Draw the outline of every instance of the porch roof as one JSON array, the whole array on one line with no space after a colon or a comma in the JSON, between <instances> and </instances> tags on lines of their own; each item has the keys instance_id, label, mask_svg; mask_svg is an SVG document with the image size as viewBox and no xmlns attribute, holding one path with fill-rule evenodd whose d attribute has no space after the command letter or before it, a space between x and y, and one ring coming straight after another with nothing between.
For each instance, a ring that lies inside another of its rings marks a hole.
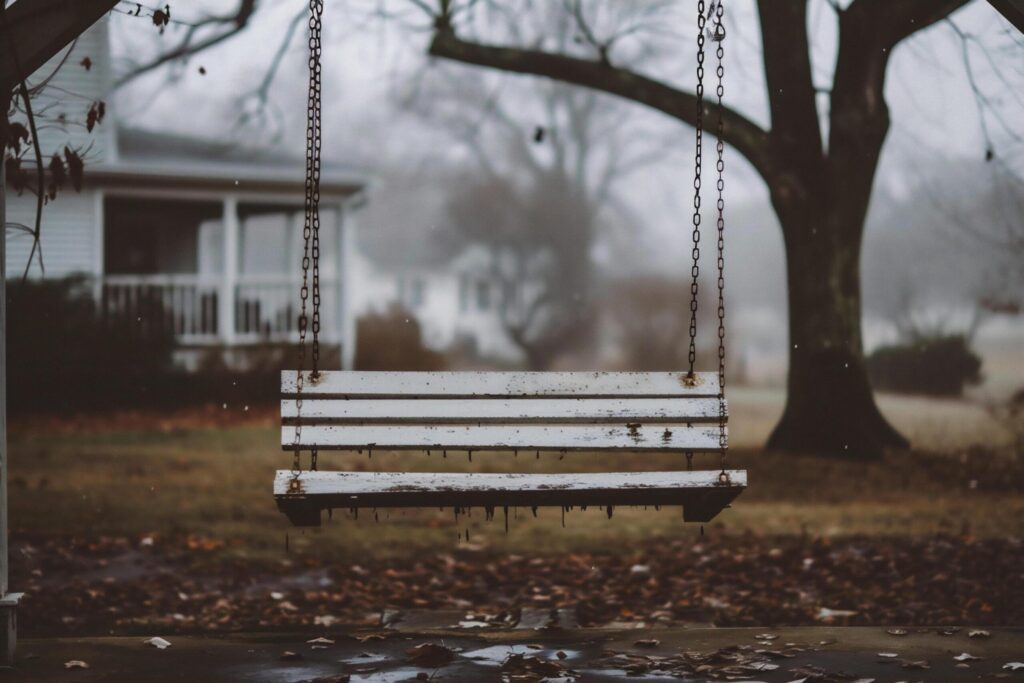
<instances>
[{"instance_id":1,"label":"porch roof","mask_svg":"<svg viewBox=\"0 0 1024 683\"><path fill-rule=\"evenodd\" d=\"M95 164L86 168L86 182L93 187L241 193L266 193L304 196L304 163L302 159L273 150L254 149L231 143L200 138L180 136L142 129L119 128L117 132L118 153L115 161ZM324 162L321 175L321 196L328 199L342 199L360 193L366 185L366 174L355 169Z\"/></svg>"}]
</instances>

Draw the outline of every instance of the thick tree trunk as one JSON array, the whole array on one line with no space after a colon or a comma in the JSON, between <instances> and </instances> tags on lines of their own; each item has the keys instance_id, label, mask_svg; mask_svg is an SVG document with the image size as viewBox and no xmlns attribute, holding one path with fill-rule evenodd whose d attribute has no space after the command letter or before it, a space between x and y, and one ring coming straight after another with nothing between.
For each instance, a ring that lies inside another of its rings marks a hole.
<instances>
[{"instance_id":1,"label":"thick tree trunk","mask_svg":"<svg viewBox=\"0 0 1024 683\"><path fill-rule=\"evenodd\" d=\"M789 366L786 409L768 442L768 448L782 451L878 458L887 448L906 448L910 444L882 416L876 405L863 360L859 260L863 225L859 216L823 215L809 206L802 210L783 210L778 213L783 220L786 247L789 314Z\"/></svg>"}]
</instances>

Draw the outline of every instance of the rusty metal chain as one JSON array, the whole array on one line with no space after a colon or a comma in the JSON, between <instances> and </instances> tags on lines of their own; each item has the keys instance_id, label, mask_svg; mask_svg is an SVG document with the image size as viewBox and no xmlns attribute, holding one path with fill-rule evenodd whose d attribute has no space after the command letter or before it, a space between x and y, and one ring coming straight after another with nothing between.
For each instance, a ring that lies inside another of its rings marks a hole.
<instances>
[{"instance_id":1,"label":"rusty metal chain","mask_svg":"<svg viewBox=\"0 0 1024 683\"><path fill-rule=\"evenodd\" d=\"M320 261L320 218L319 214L322 140L321 115L322 74L321 69L322 40L321 42L323 0L310 0L311 11L309 45L310 50L309 63L310 74L309 89L309 101L307 127L312 133L312 161L307 171L307 195L309 202L306 208L306 221L311 225L312 239L311 251L312 259L312 358L310 380L316 382L319 378L319 360L320 306L321 302L319 265ZM313 472L317 470L318 450L312 447L310 467Z\"/></svg>"},{"instance_id":2,"label":"rusty metal chain","mask_svg":"<svg viewBox=\"0 0 1024 683\"><path fill-rule=\"evenodd\" d=\"M697 315L698 308L699 274L701 211L702 156L704 99L704 85L705 29L706 21L704 0L697 0L697 22L698 26L697 45L697 69L695 138L693 214L691 284L688 360L689 364L688 377L693 378L696 355Z\"/></svg>"},{"instance_id":3,"label":"rusty metal chain","mask_svg":"<svg viewBox=\"0 0 1024 683\"><path fill-rule=\"evenodd\" d=\"M302 426L301 422L302 394L305 382L304 371L307 331L312 327L312 364L310 379L315 382L319 375L320 288L319 283L319 226L321 131L321 43L323 0L309 0L309 78L307 104L305 200L305 216L303 230L302 284L300 290L300 312L298 320L299 342L298 354L299 360L296 378L296 423L294 445L293 474L301 471L300 455ZM310 271L312 265L312 324L307 313L307 304L310 297ZM317 451L314 447L311 451L311 470L317 470Z\"/></svg>"},{"instance_id":4,"label":"rusty metal chain","mask_svg":"<svg viewBox=\"0 0 1024 683\"><path fill-rule=\"evenodd\" d=\"M718 277L717 281L718 297L717 315L719 399L719 442L721 457L721 471L725 473L725 460L727 445L725 386L725 285L724 270L725 266L724 253L725 244L724 157L724 41L726 33L723 22L724 9L723 0L717 0L714 9L714 29L712 38L716 43L716 78L717 114L716 143L717 199L717 265Z\"/></svg>"}]
</instances>

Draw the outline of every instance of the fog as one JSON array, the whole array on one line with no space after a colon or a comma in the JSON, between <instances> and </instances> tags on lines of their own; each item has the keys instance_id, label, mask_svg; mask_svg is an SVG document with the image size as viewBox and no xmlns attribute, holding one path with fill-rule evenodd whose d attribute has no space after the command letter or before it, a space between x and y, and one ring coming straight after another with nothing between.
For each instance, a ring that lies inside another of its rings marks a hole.
<instances>
[{"instance_id":1,"label":"fog","mask_svg":"<svg viewBox=\"0 0 1024 683\"><path fill-rule=\"evenodd\" d=\"M386 3L326 2L324 60L325 159L365 175L370 181L357 239L364 254L389 253L388 264L430 262L439 240L453 241L450 201L481 168L521 189L532 173L551 171L558 141L576 158L583 205L594 209L593 228L581 245L594 286L628 277L657 275L679 283L679 306L686 306L693 171L693 129L649 109L605 95L594 95L593 136L585 141L571 139L577 126L550 99L560 88L540 78L499 73L426 57L430 26L414 3L395 0ZM998 246L988 233L1018 229L1022 202L1024 49L1013 29L986 3L976 1L954 15L955 26L944 21L901 42L892 58L886 88L892 123L877 172L862 253L866 347L893 339L909 306L920 320L955 331L973 324L978 302L993 293L1019 301L1023 291L1019 254ZM284 45L281 39L304 3L280 2L259 9L247 29L184 62L174 62L126 83L113 99L120 118L134 126L209 137L300 156L305 129L305 27ZM730 148L726 153L729 324L749 362L764 362L763 377L778 380L785 368L786 330L785 260L781 234L764 182L743 157ZM617 61L678 86L693 87L692 18L671 4L650 2L630 6L591 4L594 31L609 31L633 21L639 28L616 48ZM730 3L726 49L726 102L759 124L769 128L758 21L753 2ZM560 31L555 9L515 4L481 7L471 25L474 36L583 53L570 31ZM133 16L113 15L114 70L123 75L182 39L189 26L173 23L161 37ZM827 2L815 2L807 19L816 86L829 87L837 48L837 22ZM1019 316L988 315L978 329L978 346L1001 353L1024 347ZM233 6L229 2L174 6L176 21L188 22ZM821 91L818 101L822 129L827 133L828 94ZM713 241L707 238L702 267L711 272ZM713 207L711 183L705 185L705 207ZM715 222L709 211L703 220L709 234ZM481 239L461 233L467 244ZM603 173L613 177L600 189Z\"/></svg>"}]
</instances>

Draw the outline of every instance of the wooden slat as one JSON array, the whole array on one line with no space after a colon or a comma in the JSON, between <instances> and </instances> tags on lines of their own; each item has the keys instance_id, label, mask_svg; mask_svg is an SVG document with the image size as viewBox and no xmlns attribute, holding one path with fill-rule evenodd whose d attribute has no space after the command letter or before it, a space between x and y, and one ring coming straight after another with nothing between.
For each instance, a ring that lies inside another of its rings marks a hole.
<instances>
[{"instance_id":1,"label":"wooden slat","mask_svg":"<svg viewBox=\"0 0 1024 683\"><path fill-rule=\"evenodd\" d=\"M323 398L453 398L512 397L535 398L548 397L717 397L719 389L717 373L696 373L693 385L686 381L686 373L594 372L405 372L323 371L317 383L310 382L308 371L302 396L317 396ZM282 395L296 396L296 372L282 371Z\"/></svg>"},{"instance_id":2,"label":"wooden slat","mask_svg":"<svg viewBox=\"0 0 1024 683\"><path fill-rule=\"evenodd\" d=\"M305 399L301 408L302 424L335 423L526 423L677 422L713 422L719 419L720 404L718 398L622 399L600 399L584 398L562 399L523 399ZM293 398L281 401L281 418L290 422L296 422L300 412Z\"/></svg>"},{"instance_id":3,"label":"wooden slat","mask_svg":"<svg viewBox=\"0 0 1024 683\"><path fill-rule=\"evenodd\" d=\"M320 510L332 508L459 507L498 507L640 505L682 505L687 521L708 521L746 488L746 471L730 470L723 481L718 471L588 473L580 474L404 473L328 472L303 472L297 475L287 470L279 470L275 479L274 492L280 509L299 525L319 524Z\"/></svg>"},{"instance_id":4,"label":"wooden slat","mask_svg":"<svg viewBox=\"0 0 1024 683\"><path fill-rule=\"evenodd\" d=\"M414 425L360 426L338 425L312 425L301 428L301 447L315 446L326 450L350 450L371 448L382 450L436 449L501 450L523 449L556 450L627 450L681 451L685 450L720 451L718 426L688 426L684 424L587 425L575 424L556 425L485 425L478 426ZM282 429L282 448L289 449L295 446L295 426L285 425Z\"/></svg>"}]
</instances>

